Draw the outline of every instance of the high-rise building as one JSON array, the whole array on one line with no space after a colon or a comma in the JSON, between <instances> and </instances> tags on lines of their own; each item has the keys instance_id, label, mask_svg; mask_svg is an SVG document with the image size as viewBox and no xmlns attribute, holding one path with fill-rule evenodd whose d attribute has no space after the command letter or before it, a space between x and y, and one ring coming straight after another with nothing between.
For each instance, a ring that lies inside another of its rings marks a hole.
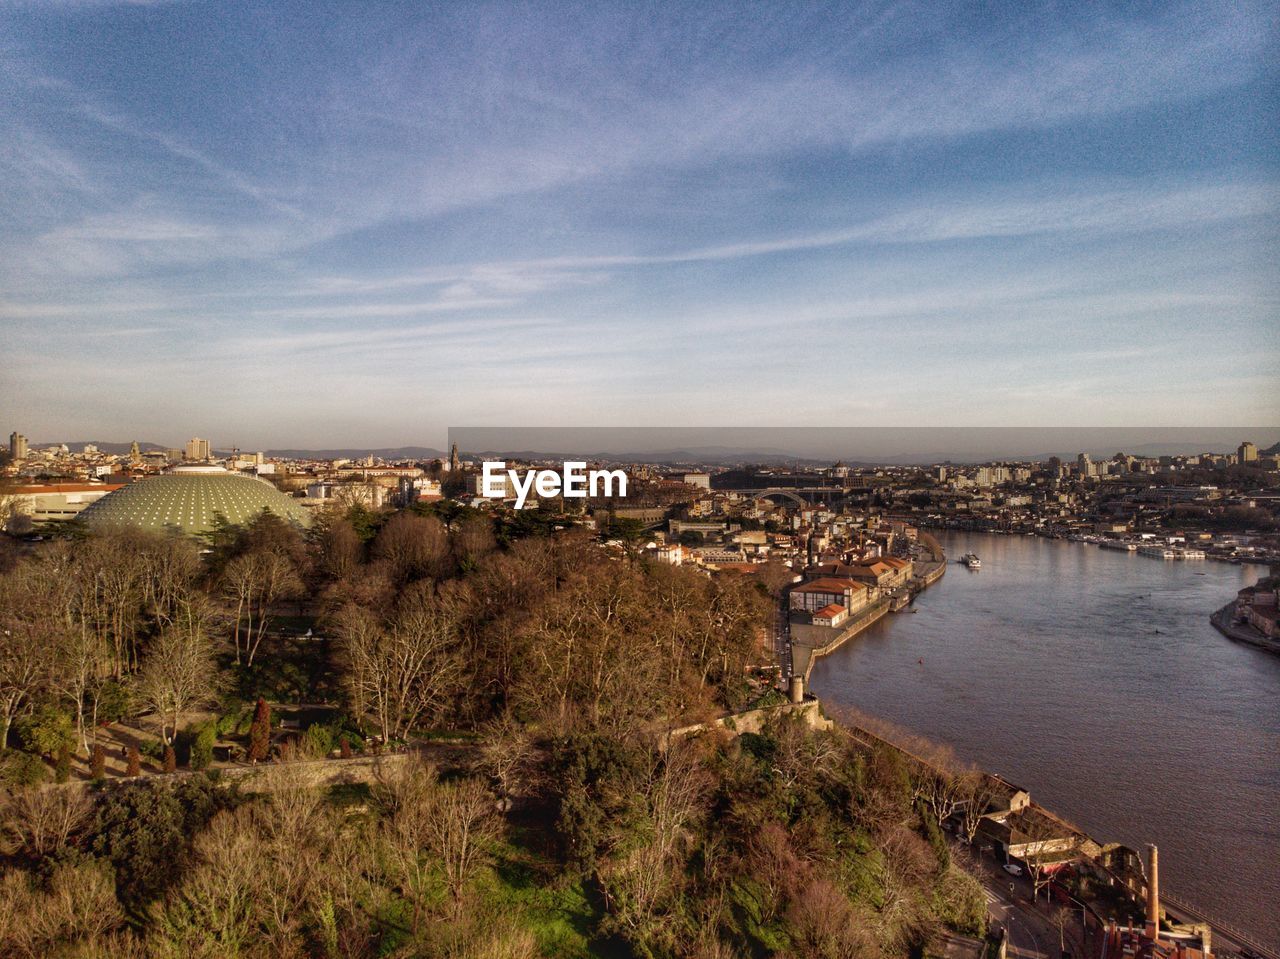
<instances>
[{"instance_id":1,"label":"high-rise building","mask_svg":"<svg viewBox=\"0 0 1280 959\"><path fill-rule=\"evenodd\" d=\"M17 462L24 460L28 454L28 442L25 436L15 431L11 433L9 443L10 461Z\"/></svg>"},{"instance_id":2,"label":"high-rise building","mask_svg":"<svg viewBox=\"0 0 1280 959\"><path fill-rule=\"evenodd\" d=\"M185 454L185 459L189 461L206 461L210 459L210 445L208 440L196 437L194 437L186 443Z\"/></svg>"},{"instance_id":3,"label":"high-rise building","mask_svg":"<svg viewBox=\"0 0 1280 959\"><path fill-rule=\"evenodd\" d=\"M1256 462L1258 458L1258 451L1256 445L1251 442L1245 441L1238 448L1237 462L1241 464L1251 462Z\"/></svg>"},{"instance_id":4,"label":"high-rise building","mask_svg":"<svg viewBox=\"0 0 1280 959\"><path fill-rule=\"evenodd\" d=\"M1081 477L1088 477L1093 475L1091 458L1086 452L1080 452L1077 458L1077 468L1078 472Z\"/></svg>"}]
</instances>

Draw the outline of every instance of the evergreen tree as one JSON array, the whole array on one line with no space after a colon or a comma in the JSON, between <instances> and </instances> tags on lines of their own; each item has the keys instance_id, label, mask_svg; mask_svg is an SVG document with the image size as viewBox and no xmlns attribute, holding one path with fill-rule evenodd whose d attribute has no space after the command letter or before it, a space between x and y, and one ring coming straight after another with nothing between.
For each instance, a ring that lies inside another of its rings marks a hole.
<instances>
[{"instance_id":1,"label":"evergreen tree","mask_svg":"<svg viewBox=\"0 0 1280 959\"><path fill-rule=\"evenodd\" d=\"M132 744L127 747L126 762L126 771L125 775L128 777L136 777L140 775L141 771L141 758L140 753L136 744Z\"/></svg>"},{"instance_id":2,"label":"evergreen tree","mask_svg":"<svg viewBox=\"0 0 1280 959\"><path fill-rule=\"evenodd\" d=\"M99 743L95 743L92 749L91 767L93 779L101 779L105 778L105 769L106 755L105 748Z\"/></svg>"},{"instance_id":3,"label":"evergreen tree","mask_svg":"<svg viewBox=\"0 0 1280 959\"><path fill-rule=\"evenodd\" d=\"M251 761L258 762L265 760L268 756L270 749L270 733L271 721L270 708L264 698L259 697L256 707L253 721L250 728L248 757Z\"/></svg>"},{"instance_id":4,"label":"evergreen tree","mask_svg":"<svg viewBox=\"0 0 1280 959\"><path fill-rule=\"evenodd\" d=\"M65 783L70 779L71 769L71 751L69 746L63 744L58 750L56 754L55 777L57 783Z\"/></svg>"}]
</instances>

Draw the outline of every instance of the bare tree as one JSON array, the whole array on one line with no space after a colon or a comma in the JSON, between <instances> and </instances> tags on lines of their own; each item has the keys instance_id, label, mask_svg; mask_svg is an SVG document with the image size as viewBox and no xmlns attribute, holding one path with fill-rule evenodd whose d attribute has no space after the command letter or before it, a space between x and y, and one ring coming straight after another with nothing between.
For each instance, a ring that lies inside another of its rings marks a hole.
<instances>
[{"instance_id":1,"label":"bare tree","mask_svg":"<svg viewBox=\"0 0 1280 959\"><path fill-rule=\"evenodd\" d=\"M464 889L491 858L491 846L502 830L493 795L476 779L466 779L456 783L440 783L432 766L412 760L381 780L375 792L387 812L384 839L401 881L415 905L415 929L433 870L439 868L451 899L453 919L460 918Z\"/></svg>"},{"instance_id":2,"label":"bare tree","mask_svg":"<svg viewBox=\"0 0 1280 959\"><path fill-rule=\"evenodd\" d=\"M162 739L167 746L173 742L182 713L214 701L217 693L217 676L213 661L213 646L207 632L207 620L196 610L191 610L185 619L164 630L154 642L139 677L138 688L142 701L152 709L160 720Z\"/></svg>"},{"instance_id":3,"label":"bare tree","mask_svg":"<svg viewBox=\"0 0 1280 959\"><path fill-rule=\"evenodd\" d=\"M651 938L660 908L671 896L683 871L683 864L695 823L704 812L704 802L710 788L710 779L700 760L695 742L683 741L672 744L665 754L650 753L647 774L640 785L648 826L646 839L618 861L611 864L605 870L604 893L614 918L642 938Z\"/></svg>"},{"instance_id":4,"label":"bare tree","mask_svg":"<svg viewBox=\"0 0 1280 959\"><path fill-rule=\"evenodd\" d=\"M449 564L448 531L442 522L434 516L422 516L409 512L401 512L394 515L379 532L372 544L372 556L389 566L393 579L402 584L424 576L439 577L445 573Z\"/></svg>"},{"instance_id":5,"label":"bare tree","mask_svg":"<svg viewBox=\"0 0 1280 959\"><path fill-rule=\"evenodd\" d=\"M31 709L37 695L46 688L51 674L52 660L49 630L57 611L44 601L47 591L41 588L41 577L37 575L33 564L23 563L0 579L0 749L5 748L13 721Z\"/></svg>"},{"instance_id":6,"label":"bare tree","mask_svg":"<svg viewBox=\"0 0 1280 959\"><path fill-rule=\"evenodd\" d=\"M971 844L975 841L977 832L986 814L999 793L996 783L986 774L979 772L973 772L964 777L964 788L960 810L961 814L961 828L967 841Z\"/></svg>"},{"instance_id":7,"label":"bare tree","mask_svg":"<svg viewBox=\"0 0 1280 959\"><path fill-rule=\"evenodd\" d=\"M913 779L913 786L916 796L928 810L939 827L964 806L971 789L971 783L967 774L954 772L948 765L928 765L919 766Z\"/></svg>"},{"instance_id":8,"label":"bare tree","mask_svg":"<svg viewBox=\"0 0 1280 959\"><path fill-rule=\"evenodd\" d=\"M0 836L3 840L2 850L7 854L20 853L33 860L41 859L66 846L71 839L89 820L93 812L93 802L84 792L67 789L44 789L19 792L8 797L0 811Z\"/></svg>"},{"instance_id":9,"label":"bare tree","mask_svg":"<svg viewBox=\"0 0 1280 959\"><path fill-rule=\"evenodd\" d=\"M495 784L500 800L507 802L520 790L521 786L533 772L534 743L532 734L514 719L509 712L481 727L482 738L476 758L476 768L490 778Z\"/></svg>"},{"instance_id":10,"label":"bare tree","mask_svg":"<svg viewBox=\"0 0 1280 959\"><path fill-rule=\"evenodd\" d=\"M298 595L304 587L292 558L282 552L273 550L245 553L230 560L222 574L223 590L236 604L233 637L237 665L243 661L251 665L269 624L268 610L276 602Z\"/></svg>"},{"instance_id":11,"label":"bare tree","mask_svg":"<svg viewBox=\"0 0 1280 959\"><path fill-rule=\"evenodd\" d=\"M374 719L384 740L403 737L440 708L460 675L457 616L438 602L426 583L409 590L389 623L367 611L351 606L339 617L338 630L345 668L345 681L355 710Z\"/></svg>"}]
</instances>

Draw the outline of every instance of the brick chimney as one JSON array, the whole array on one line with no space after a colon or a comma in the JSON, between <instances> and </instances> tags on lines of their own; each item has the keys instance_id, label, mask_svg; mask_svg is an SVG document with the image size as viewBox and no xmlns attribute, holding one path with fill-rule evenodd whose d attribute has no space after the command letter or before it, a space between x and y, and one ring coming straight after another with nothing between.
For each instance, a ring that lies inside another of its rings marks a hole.
<instances>
[{"instance_id":1,"label":"brick chimney","mask_svg":"<svg viewBox=\"0 0 1280 959\"><path fill-rule=\"evenodd\" d=\"M1148 936L1152 941L1159 940L1159 922L1160 912L1158 866L1158 851L1156 845L1150 843L1148 847L1146 930Z\"/></svg>"}]
</instances>

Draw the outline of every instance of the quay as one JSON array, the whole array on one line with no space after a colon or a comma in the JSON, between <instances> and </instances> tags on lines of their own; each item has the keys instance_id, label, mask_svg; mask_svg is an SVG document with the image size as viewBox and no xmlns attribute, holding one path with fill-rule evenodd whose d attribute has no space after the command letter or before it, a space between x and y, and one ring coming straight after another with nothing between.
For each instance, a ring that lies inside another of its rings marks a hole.
<instances>
[{"instance_id":1,"label":"quay","mask_svg":"<svg viewBox=\"0 0 1280 959\"><path fill-rule=\"evenodd\" d=\"M782 671L784 677L803 677L803 687L807 689L813 665L817 659L834 651L891 612L899 612L907 608L922 591L939 580L946 572L946 558L937 549L932 560L919 562L919 571L910 583L875 601L849 619L843 629L834 637L820 644L806 642L791 635L784 616L780 625L787 633L785 641L779 644L779 650L785 658Z\"/></svg>"},{"instance_id":2,"label":"quay","mask_svg":"<svg viewBox=\"0 0 1280 959\"><path fill-rule=\"evenodd\" d=\"M1239 623L1235 622L1237 604L1234 600L1211 615L1210 622L1217 630L1229 639L1275 653L1280 653L1280 640L1269 638L1257 629L1247 623Z\"/></svg>"}]
</instances>

